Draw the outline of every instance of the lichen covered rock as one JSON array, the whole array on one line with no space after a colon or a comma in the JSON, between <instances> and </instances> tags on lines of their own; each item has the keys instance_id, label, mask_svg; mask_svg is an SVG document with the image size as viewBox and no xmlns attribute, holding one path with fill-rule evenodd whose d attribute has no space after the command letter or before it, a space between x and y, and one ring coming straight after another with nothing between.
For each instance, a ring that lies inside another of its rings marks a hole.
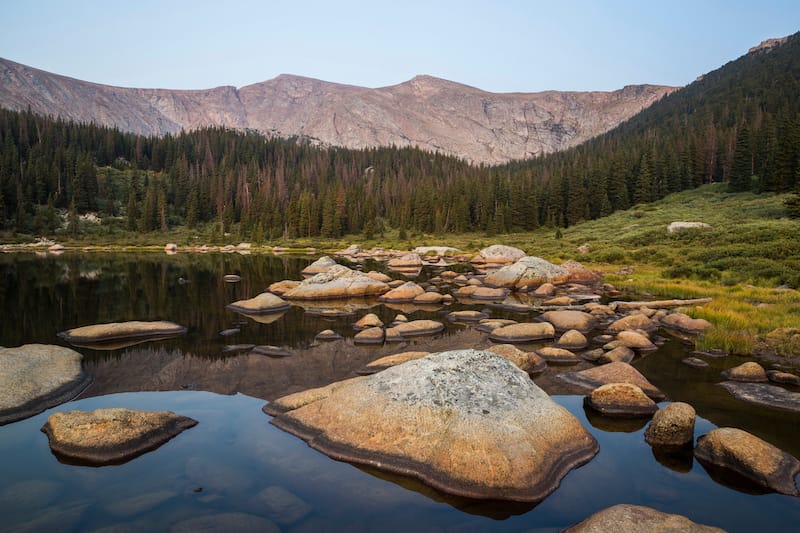
<instances>
[{"instance_id":1,"label":"lichen covered rock","mask_svg":"<svg viewBox=\"0 0 800 533\"><path fill-rule=\"evenodd\" d=\"M537 502L555 489L569 470L590 460L599 451L596 441L568 411L554 402L520 370L504 358L486 351L459 350L435 354L388 369L372 376L350 381L329 392L327 396L278 415L271 423L308 441L310 446L334 457L417 478L441 491L466 497Z\"/></svg>"}]
</instances>

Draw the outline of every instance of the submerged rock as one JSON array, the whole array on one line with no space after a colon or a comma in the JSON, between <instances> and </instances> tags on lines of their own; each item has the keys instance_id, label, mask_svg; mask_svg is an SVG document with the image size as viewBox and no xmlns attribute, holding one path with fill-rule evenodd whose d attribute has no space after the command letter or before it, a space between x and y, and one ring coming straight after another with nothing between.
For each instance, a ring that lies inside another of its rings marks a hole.
<instances>
[{"instance_id":1,"label":"submerged rock","mask_svg":"<svg viewBox=\"0 0 800 533\"><path fill-rule=\"evenodd\" d=\"M649 416L658 410L656 403L645 394L638 386L627 383L611 383L599 387L593 390L589 396L585 397L585 404L591 408L607 416L623 418Z\"/></svg>"},{"instance_id":2,"label":"submerged rock","mask_svg":"<svg viewBox=\"0 0 800 533\"><path fill-rule=\"evenodd\" d=\"M271 486L266 488L253 497L253 501L254 507L264 510L268 518L281 526L286 527L300 521L313 511L312 507L307 503L294 494L283 487L279 486Z\"/></svg>"},{"instance_id":3,"label":"submerged rock","mask_svg":"<svg viewBox=\"0 0 800 533\"><path fill-rule=\"evenodd\" d=\"M750 383L726 381L719 384L737 398L754 404L800 412L800 393L790 391L779 386L761 383Z\"/></svg>"},{"instance_id":4,"label":"submerged rock","mask_svg":"<svg viewBox=\"0 0 800 533\"><path fill-rule=\"evenodd\" d=\"M79 411L61 412L51 415L42 429L48 436L51 449L56 453L70 459L97 465L122 463L158 447L183 431L196 425L197 421L168 411L156 412L137 411L121 408L111 408L92 411Z\"/></svg>"},{"instance_id":5,"label":"submerged rock","mask_svg":"<svg viewBox=\"0 0 800 533\"><path fill-rule=\"evenodd\" d=\"M694 368L707 368L709 365L709 363L699 358L695 357L688 357L681 360L682 363Z\"/></svg>"},{"instance_id":6,"label":"submerged rock","mask_svg":"<svg viewBox=\"0 0 800 533\"><path fill-rule=\"evenodd\" d=\"M385 283L377 281L362 273L337 264L324 273L317 274L303 281L294 288L285 292L284 297L291 300L338 299L381 295L389 290L389 286Z\"/></svg>"},{"instance_id":7,"label":"submerged rock","mask_svg":"<svg viewBox=\"0 0 800 533\"><path fill-rule=\"evenodd\" d=\"M614 362L579 372L570 372L559 374L557 378L583 389L588 393L601 385L612 383L628 383L638 386L649 397L655 401L661 401L665 399L665 395L632 366L623 362Z\"/></svg>"},{"instance_id":8,"label":"submerged rock","mask_svg":"<svg viewBox=\"0 0 800 533\"><path fill-rule=\"evenodd\" d=\"M290 308L290 304L278 296L268 292L264 292L254 297L249 299L237 301L227 305L226 308L240 313L249 314L264 314L284 311Z\"/></svg>"},{"instance_id":9,"label":"submerged rock","mask_svg":"<svg viewBox=\"0 0 800 533\"><path fill-rule=\"evenodd\" d=\"M75 328L59 333L59 337L72 344L99 343L123 339L154 337L177 335L185 333L187 328L168 321L130 321L128 322L98 324Z\"/></svg>"},{"instance_id":10,"label":"submerged rock","mask_svg":"<svg viewBox=\"0 0 800 533\"><path fill-rule=\"evenodd\" d=\"M696 416L695 409L689 404L681 402L674 402L658 410L655 414L645 433L645 440L653 447L683 447L691 444L694 438L694 431Z\"/></svg>"},{"instance_id":11,"label":"submerged rock","mask_svg":"<svg viewBox=\"0 0 800 533\"><path fill-rule=\"evenodd\" d=\"M601 533L614 532L637 533L670 532L693 533L724 533L724 530L715 527L698 524L681 515L664 513L648 507L626 504L619 504L598 512L581 522L565 530L565 533Z\"/></svg>"},{"instance_id":12,"label":"submerged rock","mask_svg":"<svg viewBox=\"0 0 800 533\"><path fill-rule=\"evenodd\" d=\"M255 515L237 512L206 515L189 518L174 524L170 528L170 533L228 533L234 531L238 533L278 533L282 530L269 520Z\"/></svg>"},{"instance_id":13,"label":"submerged rock","mask_svg":"<svg viewBox=\"0 0 800 533\"><path fill-rule=\"evenodd\" d=\"M790 495L800 495L794 479L800 471L800 461L765 441L745 431L735 428L717 428L698 438L694 456L704 464L733 472L768 490Z\"/></svg>"},{"instance_id":14,"label":"submerged rock","mask_svg":"<svg viewBox=\"0 0 800 533\"><path fill-rule=\"evenodd\" d=\"M84 372L82 366L82 355L68 348L54 345L29 344L12 348L0 348L0 425L23 419L70 400L78 394L90 383L90 379Z\"/></svg>"},{"instance_id":15,"label":"submerged rock","mask_svg":"<svg viewBox=\"0 0 800 533\"><path fill-rule=\"evenodd\" d=\"M504 358L486 351L460 350L435 354L388 369L372 376L347 381L334 389L326 388L326 395L315 391L316 401L299 402L290 396L264 407L269 413L291 404L297 408L278 415L271 423L308 441L310 446L336 458L414 477L444 492L474 498L537 502L541 500L556 488L567 472L591 459L598 451L597 442L567 410L557 404L524 373Z\"/></svg>"}]
</instances>

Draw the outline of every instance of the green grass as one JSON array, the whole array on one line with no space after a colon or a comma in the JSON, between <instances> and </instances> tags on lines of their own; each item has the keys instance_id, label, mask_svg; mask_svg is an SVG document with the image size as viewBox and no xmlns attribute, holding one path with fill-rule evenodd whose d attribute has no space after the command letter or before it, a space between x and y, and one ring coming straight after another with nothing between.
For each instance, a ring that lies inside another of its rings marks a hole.
<instances>
[{"instance_id":1,"label":"green grass","mask_svg":"<svg viewBox=\"0 0 800 533\"><path fill-rule=\"evenodd\" d=\"M635 207L598 220L584 222L566 229L542 228L536 231L489 236L478 233L433 235L409 231L406 239L400 239L398 229L390 229L368 240L362 235L348 235L338 239L308 238L269 241L253 247L253 251L267 251L276 245L304 252L309 246L326 253L356 243L364 248L379 247L407 250L419 246L444 245L472 252L495 243L507 244L558 263L572 258L605 272L607 280L622 288L673 298L713 297L713 302L701 308L685 310L691 315L709 320L716 327L697 342L699 348L722 348L735 353L769 352L784 355L800 355L800 335L777 338L768 334L777 328L800 328L800 233L800 220L787 218L784 205L787 195L742 193L730 194L724 184L713 184L671 195L657 202ZM236 234L220 235L213 223L194 228L179 227L165 234L125 232L123 219L115 219L99 225L82 224L80 239L73 240L62 234L55 239L66 246L126 247L130 249L161 248L169 241L184 246L237 244L247 240ZM672 221L699 221L712 225L710 229L671 234L665 228ZM4 244L36 241L36 236L2 235ZM578 254L577 247L589 244L589 254ZM615 275L624 268L631 274Z\"/></svg>"}]
</instances>

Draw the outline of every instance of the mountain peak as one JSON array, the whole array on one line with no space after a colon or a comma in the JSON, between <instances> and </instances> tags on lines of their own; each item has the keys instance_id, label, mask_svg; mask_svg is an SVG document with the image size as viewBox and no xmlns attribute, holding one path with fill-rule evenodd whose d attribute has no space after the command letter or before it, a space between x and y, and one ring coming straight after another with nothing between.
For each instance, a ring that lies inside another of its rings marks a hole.
<instances>
[{"instance_id":1,"label":"mountain peak","mask_svg":"<svg viewBox=\"0 0 800 533\"><path fill-rule=\"evenodd\" d=\"M763 41L758 45L750 48L747 52L750 54L764 50L767 51L786 42L790 36L783 36L785 37L773 38L767 39Z\"/></svg>"}]
</instances>

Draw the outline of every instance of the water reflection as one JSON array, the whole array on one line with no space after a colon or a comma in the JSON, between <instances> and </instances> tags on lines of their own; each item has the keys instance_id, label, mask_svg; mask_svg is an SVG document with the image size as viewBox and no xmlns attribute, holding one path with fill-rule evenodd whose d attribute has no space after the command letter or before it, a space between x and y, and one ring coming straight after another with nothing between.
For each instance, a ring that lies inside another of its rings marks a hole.
<instances>
[{"instance_id":1,"label":"water reflection","mask_svg":"<svg viewBox=\"0 0 800 533\"><path fill-rule=\"evenodd\" d=\"M607 506L622 502L646 505L732 530L792 530L800 519L800 499L771 494L754 498L740 482L705 470L686 449L677 454L649 448L642 435L647 420L612 420L584 410L580 396L562 396L554 398L576 415L600 443L601 452L593 461L567 475L559 489L534 508L446 497L415 481L365 470L332 460L308 448L303 442L272 427L261 410L264 401L352 376L367 363L383 356L410 350L438 351L492 344L473 324L456 324L444 319L447 312L464 309L488 310L492 318L533 319L533 302L523 295L504 306L458 303L442 308L392 307L368 300L337 305L298 304L267 323L224 309L232 301L253 297L274 281L297 278L312 258L227 254L65 254L60 257L0 254L0 345L11 346L34 342L63 344L55 333L83 325L131 320L169 320L189 328L186 335L129 346L78 348L94 381L80 399L30 419L0 427L0 500L1 530L91 530L117 524L135 530L159 531L190 518L236 513L275 521L285 529L308 530L559 530ZM49 412L113 406L174 411L199 420L200 424L156 450L121 466L96 469L61 464L52 456L40 428ZM681 364L691 348L671 338L656 352L634 361L634 366L672 399L692 403L699 415L695 438L717 425L743 428L796 456L800 456L800 414L753 406L735 399L718 385L720 371L745 361L739 358L709 359L706 370ZM354 345L352 322L372 311L387 325L401 312L414 319L434 319L445 323L445 332L389 345ZM311 511L295 522L280 522L256 496L277 486L310 505ZM551 393L565 391L552 367L534 380ZM345 337L331 342L317 342L314 337L325 328ZM272 346L282 357L260 354L248 347ZM424 281L439 271L426 266L418 280ZM224 283L224 274L240 275L240 283ZM219 332L234 327L240 332L221 338ZM380 270L381 264L367 263L364 270ZM594 366L584 361L570 371ZM519 346L529 351L546 343Z\"/></svg>"}]
</instances>

